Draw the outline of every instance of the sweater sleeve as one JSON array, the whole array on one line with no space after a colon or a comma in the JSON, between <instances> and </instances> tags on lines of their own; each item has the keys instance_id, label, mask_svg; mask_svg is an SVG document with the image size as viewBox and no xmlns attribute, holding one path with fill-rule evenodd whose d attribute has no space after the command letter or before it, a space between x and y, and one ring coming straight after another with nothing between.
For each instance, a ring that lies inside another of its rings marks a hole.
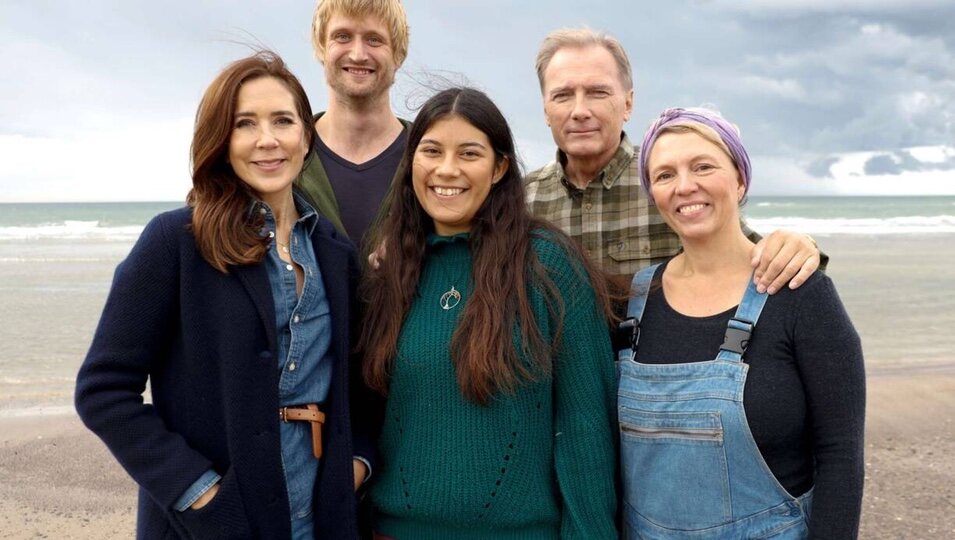
<instances>
[{"instance_id":1,"label":"sweater sleeve","mask_svg":"<svg viewBox=\"0 0 955 540\"><path fill-rule=\"evenodd\" d=\"M165 230L164 214L149 223L125 260L117 267L111 289L89 351L77 377L75 396L76 410L85 424L101 438L123 467L157 504L169 510L190 485L213 467L213 463L188 445L182 436L168 430L153 405L144 403L143 393L150 374L162 369L164 354L172 345L177 323L179 272L177 251L167 236L174 233Z\"/></svg>"},{"instance_id":2,"label":"sweater sleeve","mask_svg":"<svg viewBox=\"0 0 955 540\"><path fill-rule=\"evenodd\" d=\"M553 368L554 392L554 465L562 503L561 538L616 538L615 516L616 512L615 474L616 470L615 425L614 417L616 376L607 323L598 309L594 292L582 267L568 259L562 248L548 242L541 258L559 292L564 310L562 334L555 353ZM559 321L553 321L552 328L556 328Z\"/></svg>"},{"instance_id":3,"label":"sweater sleeve","mask_svg":"<svg viewBox=\"0 0 955 540\"><path fill-rule=\"evenodd\" d=\"M815 464L814 490L810 523L811 539L855 538L858 533L864 478L863 440L865 405L865 377L861 342L830 279L818 273L814 279L804 285L805 291L800 296L793 333L794 353L805 390L812 432Z\"/></svg>"}]
</instances>

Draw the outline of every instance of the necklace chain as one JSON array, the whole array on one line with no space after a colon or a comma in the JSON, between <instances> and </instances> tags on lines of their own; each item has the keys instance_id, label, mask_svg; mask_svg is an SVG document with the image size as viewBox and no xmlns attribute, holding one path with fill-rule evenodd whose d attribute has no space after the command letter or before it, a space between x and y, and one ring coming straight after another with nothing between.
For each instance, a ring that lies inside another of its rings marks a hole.
<instances>
[{"instance_id":1,"label":"necklace chain","mask_svg":"<svg viewBox=\"0 0 955 540\"><path fill-rule=\"evenodd\" d=\"M277 237L276 239L276 243L281 249L284 253L288 254L289 252L289 244L287 243L283 243L277 240Z\"/></svg>"},{"instance_id":2,"label":"necklace chain","mask_svg":"<svg viewBox=\"0 0 955 540\"><path fill-rule=\"evenodd\" d=\"M292 239L292 233L298 218L297 219L298 213L293 203L292 210L293 218L290 223L288 229L288 241L285 243L279 241L279 234L278 219L274 220L275 228L274 230L268 234L272 237L276 244L277 248L286 254L290 254L290 246ZM266 213L266 209L264 207L260 210L264 214Z\"/></svg>"},{"instance_id":3,"label":"necklace chain","mask_svg":"<svg viewBox=\"0 0 955 540\"><path fill-rule=\"evenodd\" d=\"M295 223L293 222L291 226L289 227L288 240L286 243L279 241L278 231L278 227L276 227L274 240L277 245L284 253L289 254L290 252L290 245L292 237L292 233L294 228Z\"/></svg>"}]
</instances>

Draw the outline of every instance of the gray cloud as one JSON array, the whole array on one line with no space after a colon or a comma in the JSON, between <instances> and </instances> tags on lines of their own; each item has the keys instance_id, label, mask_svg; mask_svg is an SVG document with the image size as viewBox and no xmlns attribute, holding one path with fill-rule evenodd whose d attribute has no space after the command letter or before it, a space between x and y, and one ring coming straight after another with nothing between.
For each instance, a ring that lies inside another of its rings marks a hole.
<instances>
[{"instance_id":1,"label":"gray cloud","mask_svg":"<svg viewBox=\"0 0 955 540\"><path fill-rule=\"evenodd\" d=\"M832 165L838 162L838 158L830 156L810 161L805 168L806 172L814 177L821 178L832 178L831 169Z\"/></svg>"},{"instance_id":2,"label":"gray cloud","mask_svg":"<svg viewBox=\"0 0 955 540\"><path fill-rule=\"evenodd\" d=\"M866 161L864 168L865 173L871 175L897 175L906 172L931 171L946 171L955 170L955 157L950 157L942 161L934 162L929 162L918 160L908 150L875 155Z\"/></svg>"},{"instance_id":3,"label":"gray cloud","mask_svg":"<svg viewBox=\"0 0 955 540\"><path fill-rule=\"evenodd\" d=\"M768 145L782 143L786 151L838 152L882 149L927 144L944 144L953 140L952 121L955 116L955 51L937 36L909 35L890 25L863 21L853 17L807 16L794 20L760 22L769 25L759 36L779 36L785 45L779 46L763 37L740 62L719 65L708 71L727 108L743 111L750 117L762 117L767 121L757 123L759 151L773 151Z\"/></svg>"},{"instance_id":4,"label":"gray cloud","mask_svg":"<svg viewBox=\"0 0 955 540\"><path fill-rule=\"evenodd\" d=\"M789 159L811 177L825 177L836 153L861 151L898 152L900 148L955 143L955 2L934 0L798 0L681 0L653 5L621 0L554 0L543 7L537 3L494 0L483 2L420 0L406 3L412 28L410 53L393 92L393 103L400 115L411 118L416 97L429 91L423 82L432 72L456 74L487 91L503 109L520 141L529 168L553 159L553 142L544 121L533 61L543 35L556 27L586 25L616 34L630 54L636 86L635 110L626 129L637 140L645 127L665 106L713 104L740 127L751 154ZM317 111L328 101L320 65L312 57L309 39L312 0L283 0L235 3L223 0L158 2L101 0L79 3L38 0L0 4L0 135L82 141L87 132L129 131L148 134L158 124L188 125L205 85L223 65L249 51L233 42L262 43L280 52L302 80ZM114 150L136 153L134 161L179 160L175 170L187 170L186 156L158 155L155 148L178 147L144 138L139 145ZM872 163L871 171L909 170L908 160Z\"/></svg>"},{"instance_id":5,"label":"gray cloud","mask_svg":"<svg viewBox=\"0 0 955 540\"><path fill-rule=\"evenodd\" d=\"M949 0L785 0L702 0L703 3L710 3L724 10L752 13L760 11L772 14L778 14L787 12L800 14L809 12L820 13L843 13L847 12L900 14L915 11L951 8Z\"/></svg>"},{"instance_id":6,"label":"gray cloud","mask_svg":"<svg viewBox=\"0 0 955 540\"><path fill-rule=\"evenodd\" d=\"M902 172L902 169L899 164L888 155L878 155L868 160L865 164L864 170L866 174L874 175L887 174L896 175Z\"/></svg>"}]
</instances>

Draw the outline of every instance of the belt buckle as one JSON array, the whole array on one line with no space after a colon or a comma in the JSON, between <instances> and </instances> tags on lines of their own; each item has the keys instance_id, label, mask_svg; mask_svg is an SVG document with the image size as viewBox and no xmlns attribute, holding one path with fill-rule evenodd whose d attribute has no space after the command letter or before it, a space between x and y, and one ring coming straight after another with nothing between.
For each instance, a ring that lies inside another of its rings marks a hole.
<instances>
[{"instance_id":1,"label":"belt buckle","mask_svg":"<svg viewBox=\"0 0 955 540\"><path fill-rule=\"evenodd\" d=\"M279 415L280 421L287 423L288 423L287 416L287 411L288 407L281 407L279 410Z\"/></svg>"}]
</instances>

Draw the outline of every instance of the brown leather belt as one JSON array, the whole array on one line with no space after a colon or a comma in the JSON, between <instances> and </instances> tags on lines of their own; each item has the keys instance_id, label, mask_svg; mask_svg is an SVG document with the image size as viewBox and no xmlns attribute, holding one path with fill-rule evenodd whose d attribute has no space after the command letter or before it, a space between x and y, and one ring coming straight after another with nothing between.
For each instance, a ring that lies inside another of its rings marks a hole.
<instances>
[{"instance_id":1,"label":"brown leather belt","mask_svg":"<svg viewBox=\"0 0 955 540\"><path fill-rule=\"evenodd\" d=\"M321 458L322 452L322 428L325 421L325 414L322 412L317 404L312 403L310 404L298 405L279 408L279 414L280 420L284 422L299 421L311 422L313 450L313 453L316 459Z\"/></svg>"}]
</instances>

